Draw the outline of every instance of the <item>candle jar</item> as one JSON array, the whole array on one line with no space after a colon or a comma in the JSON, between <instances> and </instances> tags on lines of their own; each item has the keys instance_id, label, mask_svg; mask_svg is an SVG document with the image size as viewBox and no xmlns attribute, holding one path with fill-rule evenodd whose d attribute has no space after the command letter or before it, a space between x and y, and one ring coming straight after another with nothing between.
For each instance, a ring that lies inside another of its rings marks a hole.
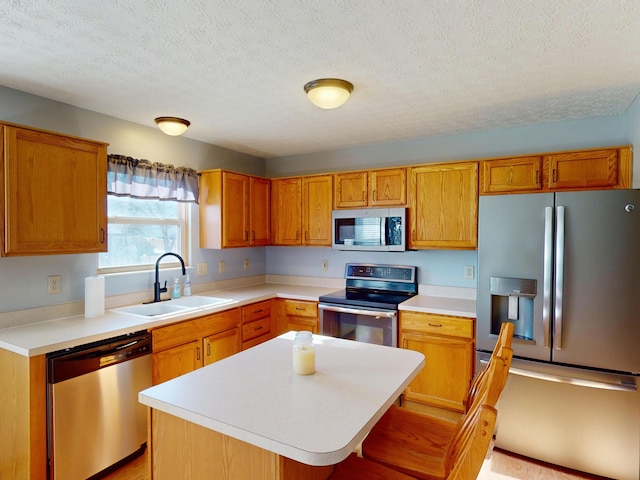
<instances>
[{"instance_id":1,"label":"candle jar","mask_svg":"<svg viewBox=\"0 0 640 480\"><path fill-rule=\"evenodd\" d=\"M296 333L293 348L293 372L300 375L309 375L315 373L315 348L312 342L312 334L308 331L300 331Z\"/></svg>"}]
</instances>

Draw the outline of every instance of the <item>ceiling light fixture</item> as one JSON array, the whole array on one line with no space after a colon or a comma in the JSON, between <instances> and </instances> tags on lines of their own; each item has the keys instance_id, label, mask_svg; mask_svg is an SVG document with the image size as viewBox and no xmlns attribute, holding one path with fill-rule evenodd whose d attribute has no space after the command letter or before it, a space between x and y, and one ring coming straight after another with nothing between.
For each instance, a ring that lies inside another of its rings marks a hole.
<instances>
[{"instance_id":1,"label":"ceiling light fixture","mask_svg":"<svg viewBox=\"0 0 640 480\"><path fill-rule=\"evenodd\" d=\"M155 117L155 122L158 126L165 134L173 136L178 136L183 134L187 130L190 125L189 121L181 118L173 117Z\"/></svg>"},{"instance_id":2,"label":"ceiling light fixture","mask_svg":"<svg viewBox=\"0 0 640 480\"><path fill-rule=\"evenodd\" d=\"M344 80L332 78L325 78L311 81L304 85L304 89L309 100L315 105L320 108L327 109L333 109L341 106L348 100L353 89L353 84Z\"/></svg>"}]
</instances>

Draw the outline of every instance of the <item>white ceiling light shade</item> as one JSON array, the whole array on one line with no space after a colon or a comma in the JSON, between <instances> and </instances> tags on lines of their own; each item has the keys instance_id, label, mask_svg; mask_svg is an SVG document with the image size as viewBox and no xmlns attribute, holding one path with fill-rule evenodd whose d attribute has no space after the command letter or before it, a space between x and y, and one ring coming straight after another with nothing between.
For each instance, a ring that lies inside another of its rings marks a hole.
<instances>
[{"instance_id":1,"label":"white ceiling light shade","mask_svg":"<svg viewBox=\"0 0 640 480\"><path fill-rule=\"evenodd\" d=\"M155 122L158 126L165 134L173 136L178 136L183 134L187 130L190 125L189 121L181 118L175 117L155 117Z\"/></svg>"},{"instance_id":2,"label":"white ceiling light shade","mask_svg":"<svg viewBox=\"0 0 640 480\"><path fill-rule=\"evenodd\" d=\"M327 109L333 109L341 106L348 100L353 89L353 84L344 80L332 78L325 78L311 81L304 85L304 89L309 100L315 105L320 108Z\"/></svg>"}]
</instances>

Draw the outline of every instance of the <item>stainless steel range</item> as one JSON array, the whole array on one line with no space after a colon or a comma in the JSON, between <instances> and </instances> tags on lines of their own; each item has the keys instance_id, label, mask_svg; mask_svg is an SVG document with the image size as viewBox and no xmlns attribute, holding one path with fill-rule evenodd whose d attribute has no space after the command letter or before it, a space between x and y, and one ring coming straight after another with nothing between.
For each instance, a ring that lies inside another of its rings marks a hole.
<instances>
[{"instance_id":1,"label":"stainless steel range","mask_svg":"<svg viewBox=\"0 0 640 480\"><path fill-rule=\"evenodd\" d=\"M319 297L320 331L324 335L382 345L397 347L398 341L398 305L418 293L417 266L406 266L350 263L345 266L346 289Z\"/></svg>"}]
</instances>

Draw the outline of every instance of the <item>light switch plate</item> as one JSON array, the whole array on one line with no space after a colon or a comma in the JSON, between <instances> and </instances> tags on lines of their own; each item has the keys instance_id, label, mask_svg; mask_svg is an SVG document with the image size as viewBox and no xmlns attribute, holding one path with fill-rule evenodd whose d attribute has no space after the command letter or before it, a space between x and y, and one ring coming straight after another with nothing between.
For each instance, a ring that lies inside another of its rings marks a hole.
<instances>
[{"instance_id":1,"label":"light switch plate","mask_svg":"<svg viewBox=\"0 0 640 480\"><path fill-rule=\"evenodd\" d=\"M464 278L467 279L474 279L475 277L475 270L473 265L466 265L464 271Z\"/></svg>"},{"instance_id":2,"label":"light switch plate","mask_svg":"<svg viewBox=\"0 0 640 480\"><path fill-rule=\"evenodd\" d=\"M197 264L197 275L202 276L202 275L206 275L208 272L208 265L206 262L202 262Z\"/></svg>"}]
</instances>

